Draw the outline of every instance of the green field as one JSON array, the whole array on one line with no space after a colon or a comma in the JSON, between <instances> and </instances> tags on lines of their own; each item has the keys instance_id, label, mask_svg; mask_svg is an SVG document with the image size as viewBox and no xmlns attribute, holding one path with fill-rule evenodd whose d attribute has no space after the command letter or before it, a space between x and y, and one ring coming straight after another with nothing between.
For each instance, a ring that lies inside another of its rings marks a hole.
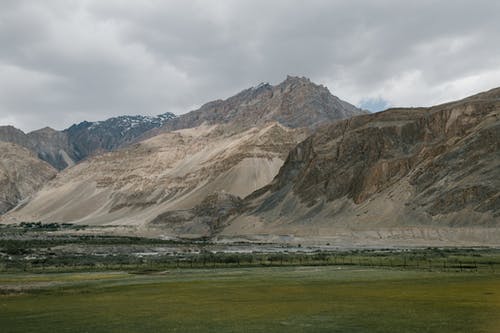
<instances>
[{"instance_id":1,"label":"green field","mask_svg":"<svg viewBox=\"0 0 500 333\"><path fill-rule=\"evenodd\" d=\"M438 272L343 266L305 267L268 267L212 269L175 269L153 274L132 274L121 272L68 273L37 274L17 273L0 275L0 329L1 333L14 332L500 332L500 274L491 272Z\"/></svg>"}]
</instances>

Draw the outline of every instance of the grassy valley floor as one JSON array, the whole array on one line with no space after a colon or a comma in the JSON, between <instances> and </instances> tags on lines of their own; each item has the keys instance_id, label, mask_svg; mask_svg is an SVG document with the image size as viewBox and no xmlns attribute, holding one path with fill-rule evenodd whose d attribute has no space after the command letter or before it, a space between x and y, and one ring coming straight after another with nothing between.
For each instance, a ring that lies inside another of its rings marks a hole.
<instances>
[{"instance_id":1,"label":"grassy valley floor","mask_svg":"<svg viewBox=\"0 0 500 333\"><path fill-rule=\"evenodd\" d=\"M263 267L207 269L175 269L149 274L132 274L124 272L61 273L0 273L0 325L2 333L15 332L500 332L500 273L481 271L451 272L344 266L310 266L306 267Z\"/></svg>"}]
</instances>

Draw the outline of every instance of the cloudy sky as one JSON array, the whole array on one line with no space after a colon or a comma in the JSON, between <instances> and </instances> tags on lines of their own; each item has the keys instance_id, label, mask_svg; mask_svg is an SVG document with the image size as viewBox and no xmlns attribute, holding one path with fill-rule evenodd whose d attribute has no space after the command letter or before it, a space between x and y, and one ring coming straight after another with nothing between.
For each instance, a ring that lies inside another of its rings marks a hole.
<instances>
[{"instance_id":1,"label":"cloudy sky","mask_svg":"<svg viewBox=\"0 0 500 333\"><path fill-rule=\"evenodd\" d=\"M169 111L179 114L189 111L210 100L228 97L243 89L262 82L279 83L289 74L309 77L313 81L326 85L332 93L349 102L375 111L390 106L430 105L459 98L500 85L500 1L463 0L437 1L368 0L364 1L266 0L202 0L198 1L110 0L0 0L0 125L10 124L27 131L49 125L59 130L82 120L98 120L121 114L157 114Z\"/></svg>"}]
</instances>

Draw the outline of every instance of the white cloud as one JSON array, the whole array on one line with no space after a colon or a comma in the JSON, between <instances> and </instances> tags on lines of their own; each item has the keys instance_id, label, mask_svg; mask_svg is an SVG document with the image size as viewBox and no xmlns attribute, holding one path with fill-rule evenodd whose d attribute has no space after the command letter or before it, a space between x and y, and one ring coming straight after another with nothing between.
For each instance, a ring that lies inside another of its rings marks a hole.
<instances>
[{"instance_id":1,"label":"white cloud","mask_svg":"<svg viewBox=\"0 0 500 333\"><path fill-rule=\"evenodd\" d=\"M279 82L288 74L308 76L314 81L327 85L334 94L355 104L370 101L386 101L391 105L405 106L441 103L494 87L500 84L500 44L496 43L500 23L493 14L500 11L500 2L481 0L473 2L464 0L404 2L393 0L376 1L318 0L262 1L199 1L53 0L42 1L4 0L0 6L0 121L13 123L26 131L47 125L62 128L84 119L95 120L121 114L153 114L169 111L183 113L212 99L224 98L260 81Z\"/></svg>"}]
</instances>

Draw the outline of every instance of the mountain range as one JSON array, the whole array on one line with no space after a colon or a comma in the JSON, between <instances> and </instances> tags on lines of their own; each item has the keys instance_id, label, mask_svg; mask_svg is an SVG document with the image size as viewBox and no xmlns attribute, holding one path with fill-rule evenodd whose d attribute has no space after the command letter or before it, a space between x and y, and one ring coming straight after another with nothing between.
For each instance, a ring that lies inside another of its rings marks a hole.
<instances>
[{"instance_id":1,"label":"mountain range","mask_svg":"<svg viewBox=\"0 0 500 333\"><path fill-rule=\"evenodd\" d=\"M37 154L39 158L47 162L57 169L61 170L78 162L94 154L112 150L131 142L149 130L163 126L166 122L176 117L171 113L166 113L156 117L142 116L121 116L108 119L104 121L92 122L85 121L74 125L62 131L58 131L48 127L25 134L24 132L11 126L0 126L0 141L15 143L29 149Z\"/></svg>"},{"instance_id":2,"label":"mountain range","mask_svg":"<svg viewBox=\"0 0 500 333\"><path fill-rule=\"evenodd\" d=\"M500 88L454 102L427 108L398 108L371 114L333 96L328 89L305 78L289 77L278 85L261 84L243 91L228 99L209 102L197 110L178 116L167 113L158 117L124 116L93 123L83 122L60 132L47 128L26 134L11 127L0 128L0 140L12 142L9 147L23 146L23 156L36 154L61 170L58 174L45 163L34 167L44 171L23 195L12 195L7 208L18 206L2 217L3 222L39 221L79 223L89 225L128 226L132 233L155 236L238 238L262 240L292 238L348 244L473 244L498 244L500 233Z\"/></svg>"},{"instance_id":3,"label":"mountain range","mask_svg":"<svg viewBox=\"0 0 500 333\"><path fill-rule=\"evenodd\" d=\"M357 238L362 245L370 242L408 244L416 238L449 243L474 240L480 243L498 243L500 218L500 87L459 101L428 108L391 109L377 114L363 115L335 123L320 129L295 147L272 182L246 198L238 215L229 220L223 234L232 235L290 234L308 237L334 236L338 240L343 237L351 241Z\"/></svg>"}]
</instances>

